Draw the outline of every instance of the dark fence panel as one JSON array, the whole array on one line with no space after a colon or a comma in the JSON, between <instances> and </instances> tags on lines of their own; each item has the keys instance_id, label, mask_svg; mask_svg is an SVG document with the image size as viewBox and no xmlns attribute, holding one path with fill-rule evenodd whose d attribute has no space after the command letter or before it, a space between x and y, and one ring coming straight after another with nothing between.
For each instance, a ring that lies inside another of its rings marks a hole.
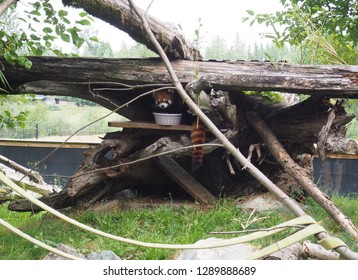
<instances>
[{"instance_id":1,"label":"dark fence panel","mask_svg":"<svg viewBox=\"0 0 358 280\"><path fill-rule=\"evenodd\" d=\"M55 183L64 186L82 162L84 158L83 153L86 150L92 145L89 144L71 144L58 150L50 157L45 161L39 164L35 169L37 171L43 176L46 182L51 183ZM4 143L0 141L0 154L26 167L32 168L39 162L55 149L56 145L60 144L48 143L30 142L26 141L20 142L8 142Z\"/></svg>"},{"instance_id":2,"label":"dark fence panel","mask_svg":"<svg viewBox=\"0 0 358 280\"><path fill-rule=\"evenodd\" d=\"M315 182L317 182L319 187L326 193L330 194L334 194L351 195L358 196L358 159L329 158L327 158L324 162L317 158L315 158L313 162L314 176Z\"/></svg>"},{"instance_id":3,"label":"dark fence panel","mask_svg":"<svg viewBox=\"0 0 358 280\"><path fill-rule=\"evenodd\" d=\"M313 162L314 180L323 191L329 194L335 193L345 195L358 195L358 159L329 158L322 162L320 159L315 158ZM95 144L71 143L56 151L52 156L35 168L36 172L38 170L48 183L55 183L64 186L68 181L70 176L72 176L84 159L83 152L91 147L95 146ZM6 141L0 140L0 154L29 168L32 168L38 162L44 158L57 147L60 143L31 141Z\"/></svg>"}]
</instances>

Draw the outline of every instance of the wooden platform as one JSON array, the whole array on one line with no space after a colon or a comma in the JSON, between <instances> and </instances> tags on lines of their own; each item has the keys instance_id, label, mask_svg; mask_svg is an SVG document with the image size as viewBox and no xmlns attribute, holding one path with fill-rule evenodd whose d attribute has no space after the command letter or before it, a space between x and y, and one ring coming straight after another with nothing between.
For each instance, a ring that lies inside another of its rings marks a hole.
<instances>
[{"instance_id":1,"label":"wooden platform","mask_svg":"<svg viewBox=\"0 0 358 280\"><path fill-rule=\"evenodd\" d=\"M112 122L108 122L108 126L112 127L131 128L143 129L164 130L187 131L191 131L191 126L189 125L161 125L153 123L141 122L128 121L124 122L114 121L110 121Z\"/></svg>"}]
</instances>

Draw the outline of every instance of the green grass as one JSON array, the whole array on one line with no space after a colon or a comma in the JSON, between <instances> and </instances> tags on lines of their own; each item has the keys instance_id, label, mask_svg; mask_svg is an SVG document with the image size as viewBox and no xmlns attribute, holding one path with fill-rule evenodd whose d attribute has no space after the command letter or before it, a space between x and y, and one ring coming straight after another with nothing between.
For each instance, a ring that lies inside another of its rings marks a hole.
<instances>
[{"instance_id":1,"label":"green grass","mask_svg":"<svg viewBox=\"0 0 358 280\"><path fill-rule=\"evenodd\" d=\"M100 119L110 113L111 111L99 106L90 106L78 107L72 104L59 106L53 105L48 105L41 103L37 103L33 104L27 104L15 109L22 110L30 112L23 128L18 127L15 129L4 128L2 131L2 137L7 138L17 138L22 139L31 138L35 138L37 131L39 138L54 136L68 136L84 126L98 120L98 121L85 128L85 129L77 133L77 135L97 135L118 130L118 129L108 127L108 121L123 121L124 118L115 113L103 119Z\"/></svg>"},{"instance_id":2,"label":"green grass","mask_svg":"<svg viewBox=\"0 0 358 280\"><path fill-rule=\"evenodd\" d=\"M232 235L211 235L211 231L223 231L242 230L241 224L249 223L249 213L245 213L237 209L235 201L231 200L222 200L212 209L193 208L185 207L179 210L174 210L169 207L161 207L157 209L119 211L110 213L99 213L91 211L72 211L66 214L83 223L112 234L147 242L178 244L193 243L201 239L211 237L230 238ZM78 248L84 254L94 251L111 250L124 259L173 259L179 251L138 247L103 238L74 227L49 214L41 213L34 215L27 213L19 213L7 211L6 205L1 205L0 210L0 217L32 236L52 246L62 243ZM0 226L0 259L42 259L48 252L20 238L4 228ZM309 201L307 211L328 230L331 234L339 237L347 243L351 249L357 251L358 247L355 241L341 231L314 202ZM253 217L264 218L251 224L248 229L256 228L271 227L294 217L293 216L273 211L261 213L255 213ZM351 217L356 225L358 224L358 200L336 197L335 201L346 214ZM274 236L252 243L258 247L265 246L285 236L287 231Z\"/></svg>"}]
</instances>

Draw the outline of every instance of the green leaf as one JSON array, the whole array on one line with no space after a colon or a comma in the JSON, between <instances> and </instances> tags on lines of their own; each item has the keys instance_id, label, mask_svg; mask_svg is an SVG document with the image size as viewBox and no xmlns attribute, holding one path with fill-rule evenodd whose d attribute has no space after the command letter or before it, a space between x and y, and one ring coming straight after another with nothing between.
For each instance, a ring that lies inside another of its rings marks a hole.
<instances>
[{"instance_id":1,"label":"green leaf","mask_svg":"<svg viewBox=\"0 0 358 280\"><path fill-rule=\"evenodd\" d=\"M59 50L55 50L57 49L53 50L52 50L57 56L62 57L65 55Z\"/></svg>"},{"instance_id":2,"label":"green leaf","mask_svg":"<svg viewBox=\"0 0 358 280\"><path fill-rule=\"evenodd\" d=\"M76 21L76 23L86 26L87 24L87 26L92 24L90 22L90 21L86 19L82 19L84 20Z\"/></svg>"},{"instance_id":3,"label":"green leaf","mask_svg":"<svg viewBox=\"0 0 358 280\"><path fill-rule=\"evenodd\" d=\"M63 17L62 19L64 23L65 22L67 24L71 24L70 20L66 19L68 18Z\"/></svg>"},{"instance_id":4,"label":"green leaf","mask_svg":"<svg viewBox=\"0 0 358 280\"><path fill-rule=\"evenodd\" d=\"M47 35L43 36L43 40L48 41L53 41L58 37L54 36L51 35L47 34L45 34Z\"/></svg>"},{"instance_id":5,"label":"green leaf","mask_svg":"<svg viewBox=\"0 0 358 280\"><path fill-rule=\"evenodd\" d=\"M36 36L38 35L32 34L31 33L30 38L35 41L41 40L40 39L40 37Z\"/></svg>"},{"instance_id":6,"label":"green leaf","mask_svg":"<svg viewBox=\"0 0 358 280\"><path fill-rule=\"evenodd\" d=\"M27 40L27 36L25 32L22 32L20 36L21 40Z\"/></svg>"},{"instance_id":7,"label":"green leaf","mask_svg":"<svg viewBox=\"0 0 358 280\"><path fill-rule=\"evenodd\" d=\"M53 29L49 27L46 27L42 29L44 33L52 33L53 31Z\"/></svg>"},{"instance_id":8,"label":"green leaf","mask_svg":"<svg viewBox=\"0 0 358 280\"><path fill-rule=\"evenodd\" d=\"M89 40L99 43L99 39L95 36L93 36L89 38Z\"/></svg>"},{"instance_id":9,"label":"green leaf","mask_svg":"<svg viewBox=\"0 0 358 280\"><path fill-rule=\"evenodd\" d=\"M60 10L58 13L58 14L60 17L64 17L68 15L68 12L64 10Z\"/></svg>"},{"instance_id":10,"label":"green leaf","mask_svg":"<svg viewBox=\"0 0 358 280\"><path fill-rule=\"evenodd\" d=\"M72 36L72 41L74 45L78 48L80 48L85 41L84 39L80 37L77 34Z\"/></svg>"},{"instance_id":11,"label":"green leaf","mask_svg":"<svg viewBox=\"0 0 358 280\"><path fill-rule=\"evenodd\" d=\"M61 39L64 41L69 43L71 38L68 34L63 33L63 34L60 35Z\"/></svg>"},{"instance_id":12,"label":"green leaf","mask_svg":"<svg viewBox=\"0 0 358 280\"><path fill-rule=\"evenodd\" d=\"M250 10L246 10L246 11L249 15L254 16L254 11Z\"/></svg>"},{"instance_id":13,"label":"green leaf","mask_svg":"<svg viewBox=\"0 0 358 280\"><path fill-rule=\"evenodd\" d=\"M79 13L80 17L84 17L88 15L88 13L86 12L81 12Z\"/></svg>"},{"instance_id":14,"label":"green leaf","mask_svg":"<svg viewBox=\"0 0 358 280\"><path fill-rule=\"evenodd\" d=\"M35 10L32 11L28 14L31 14L37 16L41 16L41 13L39 11Z\"/></svg>"}]
</instances>

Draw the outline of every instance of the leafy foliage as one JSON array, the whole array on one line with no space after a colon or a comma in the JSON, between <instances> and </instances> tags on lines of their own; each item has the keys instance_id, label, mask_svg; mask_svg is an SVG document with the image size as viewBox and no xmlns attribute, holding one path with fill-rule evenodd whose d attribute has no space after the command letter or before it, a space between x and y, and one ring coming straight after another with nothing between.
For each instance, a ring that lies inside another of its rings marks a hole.
<instances>
[{"instance_id":1,"label":"leafy foliage","mask_svg":"<svg viewBox=\"0 0 358 280\"><path fill-rule=\"evenodd\" d=\"M1 130L4 127L13 128L16 126L22 127L22 129L25 125L26 117L28 116L28 112L25 110L26 111L15 112L10 109L0 110L0 126ZM11 96L7 97L0 95L0 106L3 108L8 108L7 104L18 104L27 102L27 99L23 96Z\"/></svg>"},{"instance_id":2,"label":"leafy foliage","mask_svg":"<svg viewBox=\"0 0 358 280\"><path fill-rule=\"evenodd\" d=\"M288 44L299 47L302 59L299 63L322 64L358 64L358 2L355 0L332 0L328 1L324 0L279 0L283 5L283 10L272 14L257 14L253 11L247 11L248 15L243 21L251 20L250 25L257 23L273 27L273 34L265 36L271 39L279 48L284 48ZM358 100L350 100L346 102L347 112L358 115ZM357 126L357 119L349 125L348 136L352 138L358 139Z\"/></svg>"},{"instance_id":3,"label":"leafy foliage","mask_svg":"<svg viewBox=\"0 0 358 280\"><path fill-rule=\"evenodd\" d=\"M302 51L307 57L305 63L312 63L335 64L340 63L357 64L358 60L358 29L356 28L358 23L358 6L357 1L353 0L330 1L320 0L281 0L283 7L283 11L278 11L273 14L259 14L255 15L254 11L247 11L249 16L243 19L246 21L251 19L250 25L255 23L264 24L273 28L273 34L265 36L271 38L277 46L282 47L287 43L294 45L300 46Z\"/></svg>"},{"instance_id":4,"label":"leafy foliage","mask_svg":"<svg viewBox=\"0 0 358 280\"><path fill-rule=\"evenodd\" d=\"M62 51L54 47L54 42L58 39L68 43L72 42L77 48L81 47L85 40L80 34L81 30L78 26L89 26L93 20L86 12L80 12L79 19L71 22L68 11L64 10L55 10L49 0L36 1L29 4L29 9L25 11L22 18L16 13L16 4L4 14L0 20L0 58L4 58L10 65L18 65L28 69L32 66L31 62L26 56L31 55L40 56L45 54L54 54L58 56L66 56ZM6 126L11 128L17 125L22 127L27 116L27 112L19 112L14 115L8 110L0 111L0 127ZM9 94L12 90L11 86L7 83L6 78L3 72L5 70L4 65L0 64L0 81L3 86L0 88L0 92ZM7 98L10 103L15 99L18 103L22 98L6 97L1 96L0 101L0 105L3 105Z\"/></svg>"}]
</instances>

